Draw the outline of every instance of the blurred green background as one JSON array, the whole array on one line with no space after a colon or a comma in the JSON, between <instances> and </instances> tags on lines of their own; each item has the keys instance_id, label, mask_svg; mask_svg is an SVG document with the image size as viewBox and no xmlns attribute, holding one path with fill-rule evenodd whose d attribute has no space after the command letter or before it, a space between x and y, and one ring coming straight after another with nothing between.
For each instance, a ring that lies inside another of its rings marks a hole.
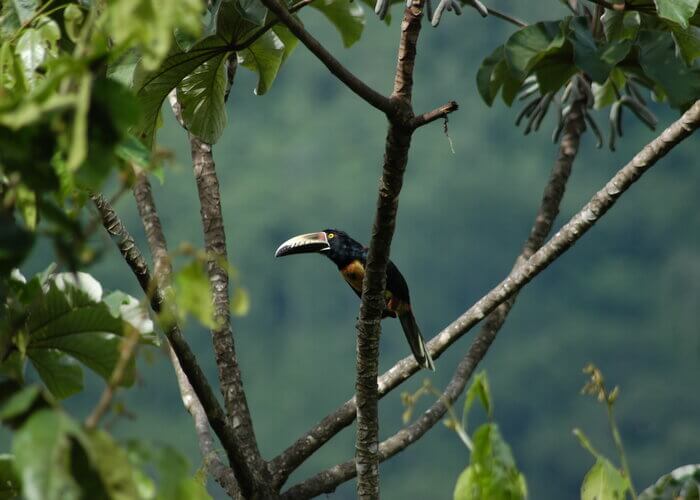
<instances>
[{"instance_id":1,"label":"blurred green background","mask_svg":"<svg viewBox=\"0 0 700 500\"><path fill-rule=\"evenodd\" d=\"M578 393L586 379L580 370L589 360L599 365L610 384L622 386L617 408L620 428L638 491L675 467L700 460L700 396L696 388L699 373L700 237L698 139L692 137L650 171L587 236L525 289L482 367L488 369L495 401L495 415L535 498L575 498L592 459L570 432L580 426L598 448L614 457L603 407ZM340 84L301 46L286 64L268 95L254 96L255 76L240 68L228 106L229 126L214 151L220 178L230 257L253 301L249 316L233 319L237 349L260 446L266 459L274 456L353 393L355 357L354 325L359 303L331 263L316 255L275 260L272 253L283 240L298 233L338 226L365 244L369 239L386 129L385 119ZM499 102L490 110L476 93L475 74L481 60L513 30L498 19L483 19L472 9L460 17L446 15L438 29L425 26L419 45L415 82L415 109L423 112L454 98L461 108L449 118L454 155L439 121L414 135L391 255L409 282L416 315L425 335L430 338L504 277L527 236L557 150L550 140L552 116L540 133L526 137L512 124L516 113ZM118 436L155 438L177 446L198 466L200 459L190 418L182 408L172 369L162 352L142 356L138 387L119 396L135 418L119 418L112 427ZM468 452L453 432L439 424L420 441L381 467L383 498L450 498L457 476L468 463ZM171 250L184 241L202 246L198 205L185 134L167 113L158 141L175 155L155 193ZM354 48L343 49L338 35L317 12L303 12L303 21L348 67L374 87L388 93L395 65L400 10L395 6L393 23L387 27L367 10L366 33ZM625 134L617 153L594 149L594 140L586 133L557 225L573 215L636 151L655 135L627 116ZM442 388L473 337L471 332L438 360L436 373L422 372L380 402L382 438L402 427L400 391L417 389L426 377ZM139 295L138 284L100 231L94 243L104 246L104 257L91 270L106 287ZM354 426L335 438L291 477L291 484L353 455ZM531 22L559 17L564 8L556 1L526 2L522 0L489 3ZM409 352L397 321L384 321L380 368L386 369ZM209 333L193 322L185 331L211 381L217 381ZM132 198L127 196L116 206L130 230L147 249ZM67 405L83 415L94 403L103 383L92 377L89 390L67 401ZM37 248L25 272L37 271L54 258L48 245ZM331 498L354 498L354 481L341 486ZM661 113L660 124L667 124L677 116Z\"/></svg>"}]
</instances>

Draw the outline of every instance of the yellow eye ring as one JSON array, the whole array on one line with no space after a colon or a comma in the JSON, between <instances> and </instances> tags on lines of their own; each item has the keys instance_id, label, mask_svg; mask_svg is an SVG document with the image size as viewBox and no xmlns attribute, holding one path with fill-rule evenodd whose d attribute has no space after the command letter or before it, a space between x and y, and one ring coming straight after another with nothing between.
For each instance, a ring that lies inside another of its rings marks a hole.
<instances>
[{"instance_id":1,"label":"yellow eye ring","mask_svg":"<svg viewBox=\"0 0 700 500\"><path fill-rule=\"evenodd\" d=\"M335 234L333 233L328 233L327 236L328 239L333 239L335 236Z\"/></svg>"}]
</instances>

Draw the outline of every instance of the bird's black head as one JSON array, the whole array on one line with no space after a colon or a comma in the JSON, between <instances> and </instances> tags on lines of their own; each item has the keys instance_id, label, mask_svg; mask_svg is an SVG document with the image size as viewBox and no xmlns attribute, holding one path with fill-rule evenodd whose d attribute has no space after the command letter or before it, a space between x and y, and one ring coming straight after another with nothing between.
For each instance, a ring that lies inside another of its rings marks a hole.
<instances>
[{"instance_id":1,"label":"bird's black head","mask_svg":"<svg viewBox=\"0 0 700 500\"><path fill-rule=\"evenodd\" d=\"M350 262L361 257L364 250L362 245L350 237L345 232L335 229L325 229L324 231L313 233L309 233L296 236L284 242L276 251L275 256L279 257L293 254L306 253L320 253L325 255L341 268Z\"/></svg>"}]
</instances>

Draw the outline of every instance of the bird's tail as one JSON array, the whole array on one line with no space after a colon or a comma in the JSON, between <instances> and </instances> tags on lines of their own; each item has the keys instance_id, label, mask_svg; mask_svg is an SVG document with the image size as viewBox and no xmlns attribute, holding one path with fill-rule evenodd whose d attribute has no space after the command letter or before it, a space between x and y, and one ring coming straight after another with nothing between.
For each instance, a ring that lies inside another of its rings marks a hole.
<instances>
[{"instance_id":1,"label":"bird's tail","mask_svg":"<svg viewBox=\"0 0 700 500\"><path fill-rule=\"evenodd\" d=\"M414 316L410 310L399 315L399 318L404 332L413 354L419 365L434 372L435 367L432 359L427 349L423 338Z\"/></svg>"}]
</instances>

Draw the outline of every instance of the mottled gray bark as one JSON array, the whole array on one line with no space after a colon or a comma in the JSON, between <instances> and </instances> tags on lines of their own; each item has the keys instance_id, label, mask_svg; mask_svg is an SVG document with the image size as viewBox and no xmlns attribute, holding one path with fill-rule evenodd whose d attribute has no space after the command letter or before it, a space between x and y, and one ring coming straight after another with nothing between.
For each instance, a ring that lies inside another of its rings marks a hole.
<instances>
[{"instance_id":1,"label":"mottled gray bark","mask_svg":"<svg viewBox=\"0 0 700 500\"><path fill-rule=\"evenodd\" d=\"M240 492L232 469L222 463L217 451L211 432L207 415L203 406L181 366L173 348L169 344L168 353L175 371L183 405L193 418L196 433L205 468L212 477L227 493L232 498L240 498ZM138 173L133 190L138 209L144 228L154 264L154 274L161 290L166 290L170 285L172 270L167 248L167 244L153 196L150 182L145 173Z\"/></svg>"}]
</instances>

